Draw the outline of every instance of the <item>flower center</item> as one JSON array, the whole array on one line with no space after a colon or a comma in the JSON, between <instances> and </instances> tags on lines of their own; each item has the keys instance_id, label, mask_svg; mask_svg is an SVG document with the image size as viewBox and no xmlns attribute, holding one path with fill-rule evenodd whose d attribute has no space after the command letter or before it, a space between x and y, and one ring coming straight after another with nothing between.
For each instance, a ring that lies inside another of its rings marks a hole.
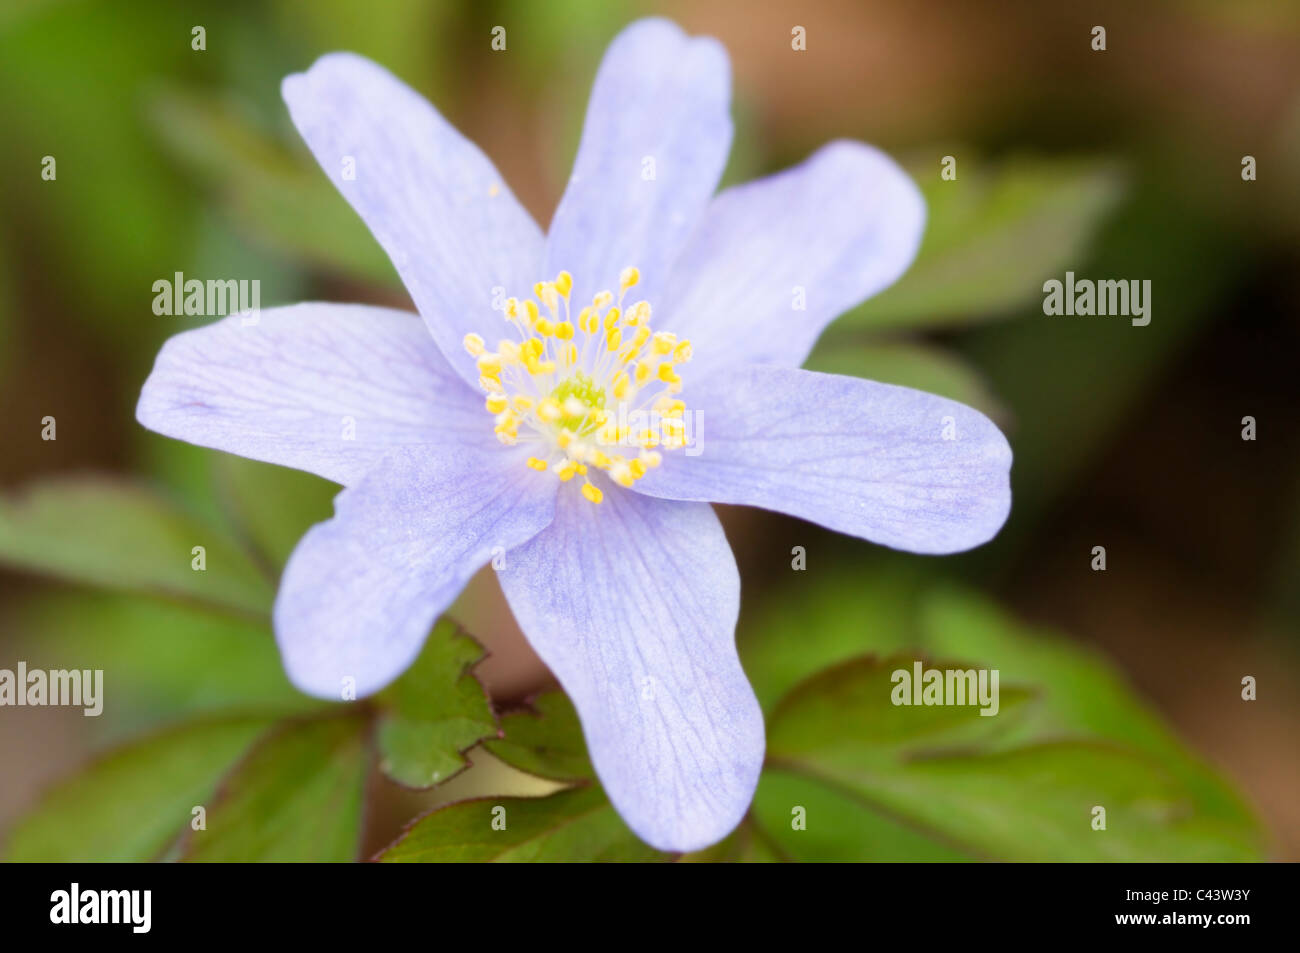
<instances>
[{"instance_id":1,"label":"flower center","mask_svg":"<svg viewBox=\"0 0 1300 953\"><path fill-rule=\"evenodd\" d=\"M603 290L572 319L570 308L572 277L567 271L534 286L535 299L505 301L505 320L515 329L518 339L504 339L490 352L479 334L466 334L463 344L476 360L488 412L495 416L495 433L503 444L533 443L537 449L526 465L540 473L553 472L563 483L582 475L582 494L593 503L601 503L602 491L589 480L589 467L604 471L617 483L628 488L662 461L659 449L674 450L686 446L682 382L675 368L691 359L691 343L650 327L651 307L644 299L624 308L625 294L639 282L639 271L632 266L619 273L619 296Z\"/></svg>"}]
</instances>

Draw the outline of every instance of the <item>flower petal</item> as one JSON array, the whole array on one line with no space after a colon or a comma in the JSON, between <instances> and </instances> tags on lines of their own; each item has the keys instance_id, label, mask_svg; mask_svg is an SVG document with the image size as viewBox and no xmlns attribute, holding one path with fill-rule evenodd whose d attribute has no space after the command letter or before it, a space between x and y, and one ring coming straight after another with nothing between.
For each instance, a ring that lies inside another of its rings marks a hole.
<instances>
[{"instance_id":1,"label":"flower petal","mask_svg":"<svg viewBox=\"0 0 1300 953\"><path fill-rule=\"evenodd\" d=\"M552 527L510 554L499 577L509 603L529 642L557 677L579 711L593 764L612 802L637 835L660 850L690 851L722 839L741 820L753 795L764 754L762 715L736 655L734 633L739 601L739 578L730 548L711 506L654 501L610 486L601 505L593 506L574 492L561 491Z\"/></svg>"},{"instance_id":2,"label":"flower petal","mask_svg":"<svg viewBox=\"0 0 1300 953\"><path fill-rule=\"evenodd\" d=\"M804 361L824 327L842 313L892 284L912 262L919 246L925 219L925 203L915 184L889 156L858 142L840 141L826 145L800 165L770 177L728 189L717 196L673 270L656 324L693 340L692 378L727 364L760 363L797 367Z\"/></svg>"},{"instance_id":3,"label":"flower petal","mask_svg":"<svg viewBox=\"0 0 1300 953\"><path fill-rule=\"evenodd\" d=\"M655 497L752 505L784 513L900 550L935 554L962 551L984 543L995 535L1009 515L1011 451L1004 436L986 416L960 403L912 389L842 376L758 365L721 371L686 392L693 415L687 437L698 445L664 456L663 465L636 484L636 489Z\"/></svg>"},{"instance_id":4,"label":"flower petal","mask_svg":"<svg viewBox=\"0 0 1300 953\"><path fill-rule=\"evenodd\" d=\"M294 123L327 175L365 222L393 262L412 299L450 363L469 383L478 380L474 364L460 346L465 333L475 332L494 342L503 323L492 307L518 287L531 288L539 275L544 246L540 229L514 197L489 159L440 115L428 101L378 65L352 53L333 53L320 57L307 72L286 77L281 91Z\"/></svg>"},{"instance_id":5,"label":"flower petal","mask_svg":"<svg viewBox=\"0 0 1300 953\"><path fill-rule=\"evenodd\" d=\"M731 139L729 62L722 46L713 38L690 37L667 19L644 19L629 26L616 37L606 52L595 81L572 177L549 229L546 275L568 269L575 279L574 300L582 304L603 287L615 291L619 271L630 264L639 267L645 287L633 294L656 302L655 289L666 280L668 268L703 212L725 166Z\"/></svg>"},{"instance_id":6,"label":"flower petal","mask_svg":"<svg viewBox=\"0 0 1300 953\"><path fill-rule=\"evenodd\" d=\"M400 447L361 483L338 494L334 518L313 527L298 544L285 569L273 613L276 636L290 680L306 693L339 700L346 678L353 678L357 696L375 692L403 671L417 655L435 618L453 601L471 575L493 558L526 541L550 523L554 511L555 483L525 468L522 457L501 447L485 448L447 445Z\"/></svg>"},{"instance_id":7,"label":"flower petal","mask_svg":"<svg viewBox=\"0 0 1300 953\"><path fill-rule=\"evenodd\" d=\"M479 397L451 370L419 318L409 313L367 306L314 303L259 311L254 325L247 316L232 315L207 326L177 334L164 343L138 402L137 419L151 430L198 445L304 470L348 486L356 482L396 444L437 442L460 434L464 440L490 439L490 424Z\"/></svg>"}]
</instances>

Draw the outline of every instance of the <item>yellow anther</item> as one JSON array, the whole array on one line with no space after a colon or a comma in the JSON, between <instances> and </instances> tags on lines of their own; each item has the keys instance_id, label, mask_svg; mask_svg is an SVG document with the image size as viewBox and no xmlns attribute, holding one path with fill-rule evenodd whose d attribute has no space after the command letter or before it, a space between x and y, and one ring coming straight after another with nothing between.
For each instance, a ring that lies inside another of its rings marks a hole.
<instances>
[{"instance_id":1,"label":"yellow anther","mask_svg":"<svg viewBox=\"0 0 1300 953\"><path fill-rule=\"evenodd\" d=\"M538 297L548 309L553 312L557 309L559 301L559 293L553 283L547 282L541 284Z\"/></svg>"},{"instance_id":2,"label":"yellow anther","mask_svg":"<svg viewBox=\"0 0 1300 953\"><path fill-rule=\"evenodd\" d=\"M477 357L484 353L485 347L484 339L480 335L473 333L467 333L463 339L463 345L466 351L472 356Z\"/></svg>"},{"instance_id":3,"label":"yellow anther","mask_svg":"<svg viewBox=\"0 0 1300 953\"><path fill-rule=\"evenodd\" d=\"M493 353L478 335L466 334L463 342L479 368L487 411L495 416L494 431L499 441L512 446L522 440L538 443L537 456L526 457L527 467L566 482L593 469L600 470L617 486L630 487L661 462L659 451L685 447L684 402L673 397L682 390L682 379L673 368L691 359L691 344L668 332L656 332L650 327L651 305L642 299L623 307L624 294L641 280L636 267L620 272L617 301L611 291L601 291L571 319L568 305L574 282L569 272L560 272L553 281L539 281L534 287L535 299L506 299L505 313L526 340L502 340ZM630 429L612 405L616 400L621 408L648 406L655 412L649 425ZM583 485L583 496L594 503L602 502L604 493L587 478ZM630 445L638 455L626 458L616 450ZM520 438L520 427L527 424L529 435ZM641 399L642 388L656 389ZM556 308L564 297L563 312Z\"/></svg>"},{"instance_id":4,"label":"yellow anther","mask_svg":"<svg viewBox=\"0 0 1300 953\"><path fill-rule=\"evenodd\" d=\"M668 332L657 332L653 335L652 352L658 355L665 355L671 353L674 349L677 343L675 334Z\"/></svg>"},{"instance_id":5,"label":"yellow anther","mask_svg":"<svg viewBox=\"0 0 1300 953\"><path fill-rule=\"evenodd\" d=\"M620 372L615 379L613 390L613 394L616 399L621 400L626 398L631 388L631 381L629 375L625 372Z\"/></svg>"},{"instance_id":6,"label":"yellow anther","mask_svg":"<svg viewBox=\"0 0 1300 953\"><path fill-rule=\"evenodd\" d=\"M543 421L552 422L560 419L563 415L563 409L559 403L551 398L545 398L538 407L538 415Z\"/></svg>"},{"instance_id":7,"label":"yellow anther","mask_svg":"<svg viewBox=\"0 0 1300 953\"><path fill-rule=\"evenodd\" d=\"M628 311L624 322L629 326L645 325L650 320L650 308L649 303L643 300L636 302Z\"/></svg>"}]
</instances>

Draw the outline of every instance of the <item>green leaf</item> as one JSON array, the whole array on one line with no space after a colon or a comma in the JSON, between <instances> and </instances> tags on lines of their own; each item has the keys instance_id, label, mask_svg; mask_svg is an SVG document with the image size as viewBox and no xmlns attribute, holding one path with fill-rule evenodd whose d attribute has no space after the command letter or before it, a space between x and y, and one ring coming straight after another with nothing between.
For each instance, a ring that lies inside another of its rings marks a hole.
<instances>
[{"instance_id":1,"label":"green leaf","mask_svg":"<svg viewBox=\"0 0 1300 953\"><path fill-rule=\"evenodd\" d=\"M484 745L489 752L514 767L539 777L559 781L574 782L595 780L595 773L589 761L580 722L575 709L566 695L555 692L545 694L536 699L531 708L509 712L502 719L502 738L487 741Z\"/></svg>"},{"instance_id":2,"label":"green leaf","mask_svg":"<svg viewBox=\"0 0 1300 953\"><path fill-rule=\"evenodd\" d=\"M921 829L880 809L866 810L859 800L815 779L772 767L762 774L751 810L764 836L776 845L772 852L782 859L816 862L947 862L972 860L973 856L945 842L935 831Z\"/></svg>"},{"instance_id":3,"label":"green leaf","mask_svg":"<svg viewBox=\"0 0 1300 953\"><path fill-rule=\"evenodd\" d=\"M340 490L338 485L306 472L250 460L229 454L218 454L214 463L217 469L217 478L228 506L248 537L269 564L278 568L283 566L301 538L312 526L333 517L333 500Z\"/></svg>"},{"instance_id":4,"label":"green leaf","mask_svg":"<svg viewBox=\"0 0 1300 953\"><path fill-rule=\"evenodd\" d=\"M182 859L199 862L338 862L356 859L360 837L363 790L367 766L367 718L351 712L312 720L284 722L257 744L224 781L206 817L206 829L189 832Z\"/></svg>"},{"instance_id":5,"label":"green leaf","mask_svg":"<svg viewBox=\"0 0 1300 953\"><path fill-rule=\"evenodd\" d=\"M1201 760L1190 753L1101 656L1055 633L1021 625L986 598L957 586L943 585L926 592L919 607L919 643L932 653L996 662L1005 680L1041 686L1041 699L1019 730L1025 738L1059 737L1063 734L1113 742L1147 753L1197 796L1198 810L1237 832L1243 849L1263 851L1256 823L1240 797Z\"/></svg>"},{"instance_id":6,"label":"green leaf","mask_svg":"<svg viewBox=\"0 0 1300 953\"><path fill-rule=\"evenodd\" d=\"M397 842L385 850L378 859L385 862L450 862L645 861L669 859L666 855L642 843L627 827L597 785L585 785L541 798L481 798L442 807L414 822Z\"/></svg>"},{"instance_id":7,"label":"green leaf","mask_svg":"<svg viewBox=\"0 0 1300 953\"><path fill-rule=\"evenodd\" d=\"M847 572L819 564L819 553L809 553L810 567L797 586L781 587L779 597L757 598L743 603L738 639L743 667L765 711L769 711L794 686L822 669L870 653L894 653L914 643L916 604L925 575L910 566L883 565L878 557Z\"/></svg>"},{"instance_id":8,"label":"green leaf","mask_svg":"<svg viewBox=\"0 0 1300 953\"><path fill-rule=\"evenodd\" d=\"M546 861L627 861L666 860L668 856L645 845L628 829L594 779L576 712L566 696L558 692L541 695L531 708L510 712L502 718L503 738L486 741L482 746L505 764L538 777L575 783L573 787L542 797L477 797L444 805L409 825L401 838L378 857L385 862Z\"/></svg>"},{"instance_id":9,"label":"green leaf","mask_svg":"<svg viewBox=\"0 0 1300 953\"><path fill-rule=\"evenodd\" d=\"M732 834L714 846L703 850L680 856L679 861L685 863L777 863L785 859L778 848L750 818L746 817Z\"/></svg>"},{"instance_id":10,"label":"green leaf","mask_svg":"<svg viewBox=\"0 0 1300 953\"><path fill-rule=\"evenodd\" d=\"M156 725L162 719L238 709L291 714L320 707L324 703L301 694L287 681L269 624L126 595L80 591L40 594L15 607L15 628L20 634L19 648L31 667L97 669L106 671L106 706L95 727L109 721L114 732Z\"/></svg>"},{"instance_id":11,"label":"green leaf","mask_svg":"<svg viewBox=\"0 0 1300 953\"><path fill-rule=\"evenodd\" d=\"M1116 205L1123 192L1123 177L1114 165L1079 159L1016 159L991 168L959 154L956 180L941 181L937 166L918 176L929 209L926 229L916 262L895 285L837 320L832 333L853 328L918 328L1003 315L1041 296L1043 282L1079 262L1099 226Z\"/></svg>"},{"instance_id":12,"label":"green leaf","mask_svg":"<svg viewBox=\"0 0 1300 953\"><path fill-rule=\"evenodd\" d=\"M862 659L830 669L801 684L778 705L769 724L769 766L817 782L872 811L919 831L963 853L1006 860L1137 861L1247 860L1258 856L1243 826L1204 809L1193 792L1147 753L1097 740L1055 740L1010 744L1019 720L1032 708L1023 697L1009 707L1007 686L1002 687L1002 709L996 717L983 717L976 706L895 707L891 701L893 662ZM1106 808L1106 830L1092 830L1094 806ZM974 667L936 661L935 668Z\"/></svg>"},{"instance_id":13,"label":"green leaf","mask_svg":"<svg viewBox=\"0 0 1300 953\"><path fill-rule=\"evenodd\" d=\"M145 593L263 616L270 610L274 590L271 583L236 540L220 529L201 521L163 497L132 483L99 478L63 478L35 484L19 495L0 499L0 562L82 583ZM206 570L192 568L196 546L203 546Z\"/></svg>"},{"instance_id":14,"label":"green leaf","mask_svg":"<svg viewBox=\"0 0 1300 953\"><path fill-rule=\"evenodd\" d=\"M271 723L265 718L244 717L192 723L180 726L105 754L79 773L53 787L10 833L7 854L11 862L74 862L147 861L159 857L190 821L193 807L208 803L223 773Z\"/></svg>"},{"instance_id":15,"label":"green leaf","mask_svg":"<svg viewBox=\"0 0 1300 953\"><path fill-rule=\"evenodd\" d=\"M498 730L489 702L471 669L483 658L483 648L446 617L436 624L416 662L376 700L385 708L377 729L382 771L395 781L410 787L424 788L440 783L464 769L469 764L463 753L483 739L497 736Z\"/></svg>"},{"instance_id":16,"label":"green leaf","mask_svg":"<svg viewBox=\"0 0 1300 953\"><path fill-rule=\"evenodd\" d=\"M316 266L379 285L401 288L392 263L355 213L303 148L292 154L225 103L195 95L171 91L157 95L151 105L152 124L175 159L218 194L219 204L232 215L238 228L276 250Z\"/></svg>"},{"instance_id":17,"label":"green leaf","mask_svg":"<svg viewBox=\"0 0 1300 953\"><path fill-rule=\"evenodd\" d=\"M832 339L824 345L817 347L803 366L810 370L860 377L884 383L906 386L952 399L992 415L998 415L1002 409L990 393L980 373L962 357L931 346L909 342L847 343Z\"/></svg>"}]
</instances>

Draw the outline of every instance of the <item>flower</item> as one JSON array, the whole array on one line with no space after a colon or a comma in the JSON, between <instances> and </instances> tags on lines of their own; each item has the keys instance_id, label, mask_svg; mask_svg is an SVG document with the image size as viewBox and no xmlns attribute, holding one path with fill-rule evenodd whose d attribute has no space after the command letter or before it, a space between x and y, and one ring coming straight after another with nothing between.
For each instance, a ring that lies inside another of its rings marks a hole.
<instances>
[{"instance_id":1,"label":"flower","mask_svg":"<svg viewBox=\"0 0 1300 953\"><path fill-rule=\"evenodd\" d=\"M159 434L311 472L341 484L333 518L310 529L287 562L272 616L287 675L304 692L337 699L346 678L364 695L382 688L413 662L432 624L477 570L501 556L500 584L522 630L576 705L594 766L613 804L640 838L661 849L691 851L723 838L747 811L765 754L762 715L734 648L740 584L732 552L709 501L766 507L894 548L920 553L958 552L990 540L1008 515L1010 449L995 425L970 407L910 389L797 369L823 329L836 315L891 284L915 257L925 206L913 182L885 155L859 142L832 142L794 169L713 195L730 147L729 64L721 46L656 18L632 24L613 41L597 74L574 171L545 236L482 154L418 95L377 65L350 53L329 54L282 84L291 117L322 167L388 253L423 319L386 308L314 303L263 311L256 323L237 315L169 339L142 391L137 419Z\"/></svg>"}]
</instances>

